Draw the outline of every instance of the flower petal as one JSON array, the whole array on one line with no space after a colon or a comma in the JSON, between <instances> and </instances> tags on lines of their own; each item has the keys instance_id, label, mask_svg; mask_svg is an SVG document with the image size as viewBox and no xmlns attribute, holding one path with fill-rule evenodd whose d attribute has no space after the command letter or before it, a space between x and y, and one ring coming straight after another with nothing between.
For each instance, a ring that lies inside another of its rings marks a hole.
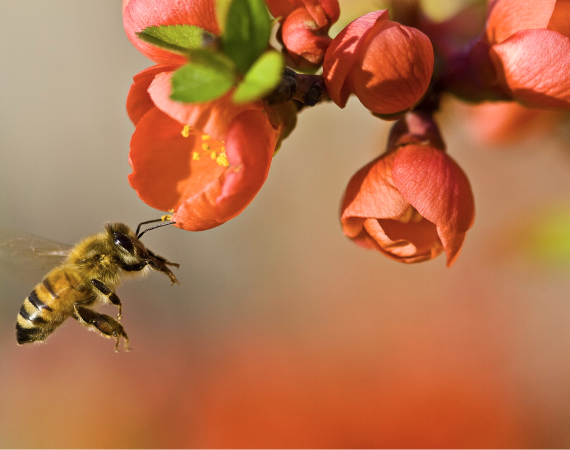
<instances>
[{"instance_id":1,"label":"flower petal","mask_svg":"<svg viewBox=\"0 0 570 450\"><path fill-rule=\"evenodd\" d=\"M332 39L323 33L309 13L305 8L298 8L289 15L282 25L282 37L285 48L297 67L316 67L321 65L326 51Z\"/></svg>"},{"instance_id":2,"label":"flower petal","mask_svg":"<svg viewBox=\"0 0 570 450\"><path fill-rule=\"evenodd\" d=\"M384 115L390 115L408 110L412 107L422 98L426 91L432 76L434 61L434 55L431 42L427 36L417 29L404 26L389 20L376 22L364 40L364 44L358 51L354 70L350 71L349 80L351 90L366 108L377 114Z\"/></svg>"},{"instance_id":3,"label":"flower petal","mask_svg":"<svg viewBox=\"0 0 570 450\"><path fill-rule=\"evenodd\" d=\"M156 65L145 69L133 77L133 83L129 91L126 104L127 112L132 122L136 125L139 121L148 111L154 107L154 103L151 98L148 92L149 87L156 75L162 72L175 70L175 68L179 66L167 65Z\"/></svg>"},{"instance_id":4,"label":"flower petal","mask_svg":"<svg viewBox=\"0 0 570 450\"><path fill-rule=\"evenodd\" d=\"M226 153L230 166L227 170L224 181L222 192L216 203L217 218L220 222L224 222L238 215L250 203L261 188L267 178L277 140L278 133L270 124L266 116L261 111L244 111L229 126L226 138Z\"/></svg>"},{"instance_id":5,"label":"flower petal","mask_svg":"<svg viewBox=\"0 0 570 450\"><path fill-rule=\"evenodd\" d=\"M387 9L369 13L355 20L342 30L332 42L328 48L324 59L323 68L323 74L326 86L330 97L339 107L344 108L348 99L350 93L350 89L347 78L352 68L356 61L360 47L364 43L366 35L368 34L376 22L389 20L389 15Z\"/></svg>"},{"instance_id":6,"label":"flower petal","mask_svg":"<svg viewBox=\"0 0 570 450\"><path fill-rule=\"evenodd\" d=\"M152 100L157 107L168 115L182 124L187 124L192 127L197 128L219 140L223 140L229 125L241 112L248 110L261 110L262 106L260 102L240 104L235 104L231 99L234 90L232 90L222 97L213 101L201 103L182 103L170 99L172 72L158 74L152 82L148 90Z\"/></svg>"},{"instance_id":7,"label":"flower petal","mask_svg":"<svg viewBox=\"0 0 570 450\"><path fill-rule=\"evenodd\" d=\"M568 19L570 16L570 1L566 0L557 0L552 16L548 25L548 30L556 31L565 36L570 38L570 22Z\"/></svg>"},{"instance_id":8,"label":"flower petal","mask_svg":"<svg viewBox=\"0 0 570 450\"><path fill-rule=\"evenodd\" d=\"M340 13L340 8L337 0L266 0L266 3L269 10L274 17L280 17L284 19L294 10L300 7L303 7L307 9L319 27L329 26L338 20Z\"/></svg>"},{"instance_id":9,"label":"flower petal","mask_svg":"<svg viewBox=\"0 0 570 450\"><path fill-rule=\"evenodd\" d=\"M502 43L491 47L491 56L496 66L502 69L504 78L514 98L527 106L542 108L557 108L566 109L570 108L570 79L567 75L570 71L570 39L554 31L546 30L525 30L517 33Z\"/></svg>"},{"instance_id":10,"label":"flower petal","mask_svg":"<svg viewBox=\"0 0 570 450\"><path fill-rule=\"evenodd\" d=\"M346 190L341 209L341 220L343 227L343 232L349 237L354 238L362 232L363 220L368 218L381 219L396 219L402 216L409 207L409 203L405 200L394 185L392 178L392 167L394 159L394 154L387 154L376 159L359 170L351 179Z\"/></svg>"},{"instance_id":11,"label":"flower petal","mask_svg":"<svg viewBox=\"0 0 570 450\"><path fill-rule=\"evenodd\" d=\"M486 31L488 41L492 44L500 43L514 34L519 31L530 29L545 29L547 28L555 7L556 0L535 0L531 1L511 0L496 0L490 3Z\"/></svg>"},{"instance_id":12,"label":"flower petal","mask_svg":"<svg viewBox=\"0 0 570 450\"><path fill-rule=\"evenodd\" d=\"M459 166L444 152L428 146L410 145L401 148L396 154L393 171L394 182L403 196L423 217L436 225L438 232L446 251L448 266L452 263L461 247L461 243L454 237L460 233L464 233L472 226L474 219L474 199L468 179Z\"/></svg>"},{"instance_id":13,"label":"flower petal","mask_svg":"<svg viewBox=\"0 0 570 450\"><path fill-rule=\"evenodd\" d=\"M182 137L180 124L156 108L152 108L139 122L132 137L129 159L133 171L129 176L129 182L143 201L153 208L165 211L178 208L185 196L185 185L191 174L191 156L195 138L193 135L188 138Z\"/></svg>"},{"instance_id":14,"label":"flower petal","mask_svg":"<svg viewBox=\"0 0 570 450\"><path fill-rule=\"evenodd\" d=\"M439 239L436 227L434 224L424 219L419 222L413 222L403 223L399 221L382 219L381 220L367 219L364 223L364 227L376 245L377 250L392 259L401 262L409 264L425 261L433 259L443 251L443 247Z\"/></svg>"},{"instance_id":15,"label":"flower petal","mask_svg":"<svg viewBox=\"0 0 570 450\"><path fill-rule=\"evenodd\" d=\"M123 25L127 36L133 45L147 57L158 63L171 64L182 64L186 62L186 58L156 47L140 40L135 34L150 26L171 25L181 24L198 26L219 36L220 32L216 17L215 0L194 0L190 1L170 0L130 0L123 13Z\"/></svg>"}]
</instances>

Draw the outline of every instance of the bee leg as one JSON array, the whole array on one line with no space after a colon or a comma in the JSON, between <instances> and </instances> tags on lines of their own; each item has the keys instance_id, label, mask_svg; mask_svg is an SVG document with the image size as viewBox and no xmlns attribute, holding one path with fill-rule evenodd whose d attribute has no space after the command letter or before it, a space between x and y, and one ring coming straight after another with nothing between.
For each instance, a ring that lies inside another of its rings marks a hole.
<instances>
[{"instance_id":1,"label":"bee leg","mask_svg":"<svg viewBox=\"0 0 570 450\"><path fill-rule=\"evenodd\" d=\"M167 266L168 265L173 266L179 268L179 263L173 263L160 256L156 255L151 251L147 249L147 252L150 257L147 260L151 267L160 272L168 276L170 280L172 285L176 284L180 284L176 277L172 272Z\"/></svg>"},{"instance_id":2,"label":"bee leg","mask_svg":"<svg viewBox=\"0 0 570 450\"><path fill-rule=\"evenodd\" d=\"M121 337L123 337L125 341L124 345L125 351L130 351L128 335L121 324L113 318L107 315L98 313L86 307L76 304L74 305L75 313L75 317L82 323L87 326L92 326L96 328L103 337L112 338L116 339L115 350L117 353Z\"/></svg>"},{"instance_id":3,"label":"bee leg","mask_svg":"<svg viewBox=\"0 0 570 450\"><path fill-rule=\"evenodd\" d=\"M118 314L117 319L120 320L122 319L122 304L118 296L106 285L102 282L96 279L92 279L91 282L97 290L98 290L109 298L110 302L118 307Z\"/></svg>"}]
</instances>

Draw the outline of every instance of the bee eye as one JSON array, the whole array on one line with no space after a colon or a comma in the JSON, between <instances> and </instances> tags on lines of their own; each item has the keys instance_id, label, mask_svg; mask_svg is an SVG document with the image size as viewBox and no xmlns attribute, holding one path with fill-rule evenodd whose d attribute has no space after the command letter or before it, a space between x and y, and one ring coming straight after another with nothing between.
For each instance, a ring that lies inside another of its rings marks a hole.
<instances>
[{"instance_id":1,"label":"bee eye","mask_svg":"<svg viewBox=\"0 0 570 450\"><path fill-rule=\"evenodd\" d=\"M132 241L126 235L118 233L114 233L114 243L122 247L127 251L130 253L134 253L134 246Z\"/></svg>"}]
</instances>

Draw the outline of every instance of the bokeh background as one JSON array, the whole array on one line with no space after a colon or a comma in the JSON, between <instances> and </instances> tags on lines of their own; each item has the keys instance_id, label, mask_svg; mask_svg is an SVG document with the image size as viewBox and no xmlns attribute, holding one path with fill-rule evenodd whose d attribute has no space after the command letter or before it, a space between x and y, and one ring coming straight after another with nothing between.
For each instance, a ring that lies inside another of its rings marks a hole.
<instances>
[{"instance_id":1,"label":"bokeh background","mask_svg":"<svg viewBox=\"0 0 570 450\"><path fill-rule=\"evenodd\" d=\"M0 447L570 447L570 159L568 134L562 129L500 149L480 144L470 126L477 123L466 109L447 102L440 122L450 153L469 175L476 199L477 218L455 267L447 269L443 258L413 266L401 265L371 251L362 250L342 235L338 219L339 202L351 174L382 151L389 126L373 117L353 98L344 111L327 104L303 111L294 133L284 144L259 195L239 217L214 230L194 234L170 227L144 235L148 247L182 265L177 274L183 286L173 286L160 274L123 284L118 291L124 305L123 323L131 338L132 352L114 354L113 344L69 320L43 345L16 346L14 323L21 304L39 278L30 278L27 270L5 271L0 278ZM105 221L118 220L134 225L160 215L138 199L127 183L129 142L133 129L123 106L133 75L151 64L131 46L122 31L120 0L0 0L0 226L70 243L101 229ZM357 3L361 13L378 8L373 1Z\"/></svg>"}]
</instances>

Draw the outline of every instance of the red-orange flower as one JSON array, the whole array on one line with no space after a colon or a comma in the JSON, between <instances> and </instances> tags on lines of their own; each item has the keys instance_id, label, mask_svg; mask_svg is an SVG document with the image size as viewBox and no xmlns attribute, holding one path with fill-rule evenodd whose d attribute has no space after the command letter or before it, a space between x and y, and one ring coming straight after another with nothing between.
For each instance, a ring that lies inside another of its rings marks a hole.
<instances>
[{"instance_id":1,"label":"red-orange flower","mask_svg":"<svg viewBox=\"0 0 570 450\"><path fill-rule=\"evenodd\" d=\"M417 29L404 26L389 20L388 10L383 10L367 14L350 23L333 41L326 52L323 68L323 74L330 97L339 107L344 107L350 94L354 93L366 108L377 114L393 119L400 117L418 103L426 91L432 75L434 60L433 49L429 38Z\"/></svg>"},{"instance_id":2,"label":"red-orange flower","mask_svg":"<svg viewBox=\"0 0 570 450\"><path fill-rule=\"evenodd\" d=\"M486 38L491 46L491 57L499 74L499 81L505 84L514 99L526 105L535 107L568 109L570 105L570 81L568 74L570 67L570 3L563 0L537 0L530 2L519 0L495 0L490 5L486 34Z\"/></svg>"},{"instance_id":3,"label":"red-orange flower","mask_svg":"<svg viewBox=\"0 0 570 450\"><path fill-rule=\"evenodd\" d=\"M215 33L219 31L215 16L215 1L180 2L173 0L130 0L124 11L125 30L133 42L146 56L164 63L149 68L136 75L127 100L127 111L136 128L132 138L129 160L133 170L128 180L143 201L156 209L173 212L173 219L178 227L194 231L209 229L219 225L236 216L252 201L267 177L280 130L278 124L273 127L260 101L238 106L231 101L231 92L214 101L197 104L178 103L170 99L172 73L186 60L180 56L148 45L138 40L134 33L153 25L192 24Z\"/></svg>"},{"instance_id":4,"label":"red-orange flower","mask_svg":"<svg viewBox=\"0 0 570 450\"><path fill-rule=\"evenodd\" d=\"M170 0L131 0L123 3L123 25L128 38L135 47L148 58L158 63L169 64L183 64L187 62L185 57L154 46L139 39L135 34L150 26L171 25L194 25L219 36L220 31L216 16L216 0L194 0L190 1Z\"/></svg>"},{"instance_id":5,"label":"red-orange flower","mask_svg":"<svg viewBox=\"0 0 570 450\"><path fill-rule=\"evenodd\" d=\"M442 252L446 253L448 268L452 265L458 256L468 229L472 226L474 218L474 201L469 181L459 166L445 152L445 147L436 125L430 116L414 111L393 126L386 152L357 172L349 182L342 205L341 218L343 232L361 246L377 250L395 260L406 263L413 263L433 259Z\"/></svg>"},{"instance_id":6,"label":"red-orange flower","mask_svg":"<svg viewBox=\"0 0 570 450\"><path fill-rule=\"evenodd\" d=\"M328 35L329 28L339 19L340 9L337 0L293 0L285 1L267 0L266 2L271 13L276 17L281 17L282 25L280 32L281 37L289 64L296 68L308 70L316 69L322 64L327 48L332 40Z\"/></svg>"},{"instance_id":7,"label":"red-orange flower","mask_svg":"<svg viewBox=\"0 0 570 450\"><path fill-rule=\"evenodd\" d=\"M254 198L267 177L279 132L273 128L263 110L260 102L239 106L231 102L231 93L215 101L199 104L180 104L169 99L171 72L166 70L169 66L154 66L136 76L127 101L128 112L136 127L132 138L129 160L133 170L128 180L143 201L156 209L174 212L173 219L178 227L193 231L203 230L215 227L238 215Z\"/></svg>"},{"instance_id":8,"label":"red-orange flower","mask_svg":"<svg viewBox=\"0 0 570 450\"><path fill-rule=\"evenodd\" d=\"M503 100L514 99L526 106L539 108L560 109L570 109L570 80L567 75L570 69L570 3L562 0L539 0L528 2L520 0L495 0L489 3L487 25L485 35L473 43L465 52L455 55L449 63L446 78L447 89L468 100Z\"/></svg>"}]
</instances>

